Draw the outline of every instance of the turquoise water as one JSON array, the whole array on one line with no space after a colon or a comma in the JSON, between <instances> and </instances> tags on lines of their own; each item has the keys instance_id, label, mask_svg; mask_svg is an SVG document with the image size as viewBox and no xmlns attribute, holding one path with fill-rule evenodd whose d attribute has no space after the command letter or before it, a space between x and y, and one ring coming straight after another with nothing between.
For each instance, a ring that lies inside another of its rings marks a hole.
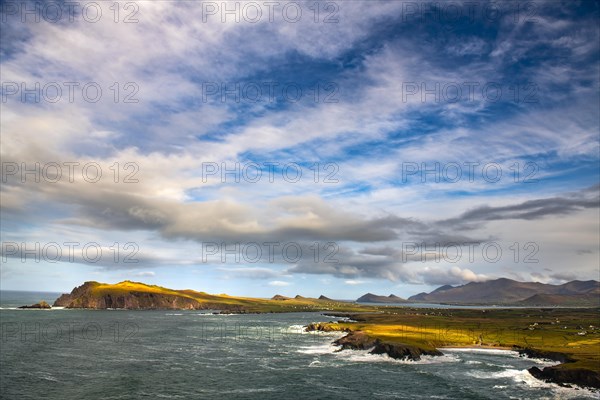
<instances>
[{"instance_id":1,"label":"turquoise water","mask_svg":"<svg viewBox=\"0 0 600 400\"><path fill-rule=\"evenodd\" d=\"M192 311L157 311L21 310L7 309L11 304L5 294L1 299L0 321L2 328L0 359L0 392L3 399L292 399L298 398L325 399L583 399L598 398L588 391L565 388L535 380L525 370L533 365L550 365L538 360L524 359L509 351L486 351L472 352L444 350L445 355L416 362L396 361L384 355L370 355L365 352L348 350L339 353L331 343L339 334L310 334L302 332L302 325L315 321L327 321L332 319L317 313L267 314L255 315L215 315ZM36 298L25 303L35 302L44 298Z\"/></svg>"}]
</instances>

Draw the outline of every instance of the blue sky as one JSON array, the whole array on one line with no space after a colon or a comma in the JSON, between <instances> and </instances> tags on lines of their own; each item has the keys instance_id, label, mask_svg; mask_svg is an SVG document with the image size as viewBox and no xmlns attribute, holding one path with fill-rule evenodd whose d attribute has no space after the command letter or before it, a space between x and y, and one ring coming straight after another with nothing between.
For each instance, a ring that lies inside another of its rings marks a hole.
<instances>
[{"instance_id":1,"label":"blue sky","mask_svg":"<svg viewBox=\"0 0 600 400\"><path fill-rule=\"evenodd\" d=\"M116 14L107 1L69 11L61 2L61 19L43 6L36 22L34 3L2 2L1 78L2 234L1 289L66 291L86 280L113 282L130 279L177 288L190 288L215 293L269 297L276 293L353 299L367 292L408 296L443 285L503 277L557 283L573 279L599 279L599 50L599 2L441 2L321 2L317 16L313 2L283 2L271 10L263 2L230 4L233 14L224 13L221 2L140 1ZM101 250L99 260L82 249Z\"/></svg>"}]
</instances>

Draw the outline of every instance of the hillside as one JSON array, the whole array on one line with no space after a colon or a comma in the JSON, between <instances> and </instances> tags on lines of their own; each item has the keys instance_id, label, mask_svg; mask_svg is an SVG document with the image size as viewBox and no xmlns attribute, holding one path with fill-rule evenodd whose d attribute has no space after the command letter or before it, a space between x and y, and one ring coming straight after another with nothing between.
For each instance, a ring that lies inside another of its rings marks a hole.
<instances>
[{"instance_id":1,"label":"hillside","mask_svg":"<svg viewBox=\"0 0 600 400\"><path fill-rule=\"evenodd\" d=\"M356 300L356 302L363 303L407 303L407 300L392 294L388 296L384 296L376 295L371 293L367 293Z\"/></svg>"},{"instance_id":2,"label":"hillside","mask_svg":"<svg viewBox=\"0 0 600 400\"><path fill-rule=\"evenodd\" d=\"M419 302L462 304L516 304L520 302L524 305L563 305L568 306L579 305L583 306L590 305L597 305L600 292L600 283L596 281L573 281L560 285L545 284L537 282L520 282L504 278L482 282L473 282L460 286L454 287L447 285L439 288L429 293L423 293L410 297L408 301Z\"/></svg>"},{"instance_id":3,"label":"hillside","mask_svg":"<svg viewBox=\"0 0 600 400\"><path fill-rule=\"evenodd\" d=\"M585 294L573 295L547 294L537 294L519 302L517 304L521 306L552 306L575 307L600 307L600 295L597 293L583 293Z\"/></svg>"},{"instance_id":4,"label":"hillside","mask_svg":"<svg viewBox=\"0 0 600 400\"><path fill-rule=\"evenodd\" d=\"M305 298L300 296L293 298L277 295L270 299L266 299L228 296L224 294L218 295L213 295L188 289L184 290L175 290L128 280L115 284L109 284L89 281L73 289L71 293L62 295L54 302L53 307L100 309L130 309L141 310L156 309L219 310L225 312L283 312L306 311L346 310L350 308L358 311L366 307L324 299Z\"/></svg>"}]
</instances>

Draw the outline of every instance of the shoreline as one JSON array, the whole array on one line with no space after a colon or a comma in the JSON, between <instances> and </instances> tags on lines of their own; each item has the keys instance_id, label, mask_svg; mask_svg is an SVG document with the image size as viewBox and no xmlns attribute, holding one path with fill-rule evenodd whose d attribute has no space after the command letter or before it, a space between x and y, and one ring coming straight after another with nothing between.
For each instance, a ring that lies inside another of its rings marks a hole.
<instances>
[{"instance_id":1,"label":"shoreline","mask_svg":"<svg viewBox=\"0 0 600 400\"><path fill-rule=\"evenodd\" d=\"M462 346L458 345L454 346L445 346L435 347L440 350L445 349L468 350L475 350L479 349L490 350L500 350L505 351L505 350L517 352L520 351L513 347L503 346L479 345L481 346L475 345L466 345Z\"/></svg>"},{"instance_id":2,"label":"shoreline","mask_svg":"<svg viewBox=\"0 0 600 400\"><path fill-rule=\"evenodd\" d=\"M383 336L375 334L369 334L359 329L354 330L349 327L341 327L337 324L323 323L313 323L305 326L306 331L316 330L321 331L337 331L347 333L342 338L335 340L332 344L341 345L341 349L366 350L371 349L370 354L386 354L393 359L406 359L418 361L421 355L441 356L444 350L459 350L509 351L517 353L522 357L533 359L555 361L555 365L545 367L541 369L535 365L526 370L534 378L540 381L554 383L560 386L567 387L575 386L596 392L600 392L600 375L592 369L581 367L573 367L568 364L574 364L575 360L568 354L557 351L538 350L534 348L515 345L510 346L478 345L474 344L438 346L430 344L414 342L410 344L391 341Z\"/></svg>"}]
</instances>

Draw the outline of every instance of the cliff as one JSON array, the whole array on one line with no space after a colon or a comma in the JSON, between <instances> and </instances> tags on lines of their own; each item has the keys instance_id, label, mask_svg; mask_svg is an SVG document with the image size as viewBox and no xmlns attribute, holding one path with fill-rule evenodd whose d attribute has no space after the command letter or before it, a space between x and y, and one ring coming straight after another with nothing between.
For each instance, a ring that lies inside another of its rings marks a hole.
<instances>
[{"instance_id":1,"label":"cliff","mask_svg":"<svg viewBox=\"0 0 600 400\"><path fill-rule=\"evenodd\" d=\"M299 296L293 298L277 295L270 299L229 296L225 294L215 295L188 289L184 290L176 290L127 280L116 284L111 284L89 281L73 289L70 293L62 295L54 301L54 306L70 308L147 310L158 309L170 309L187 310L210 309L231 313L248 313L316 311L333 310L358 310L360 306L335 301L325 302L321 300Z\"/></svg>"},{"instance_id":2,"label":"cliff","mask_svg":"<svg viewBox=\"0 0 600 400\"><path fill-rule=\"evenodd\" d=\"M183 291L172 290L152 285L147 285L136 282L126 281L113 285L104 284L90 281L76 288L69 294L63 294L54 302L54 306L60 306L68 308L79 308L102 309L116 308L127 309L210 309L214 308L223 309L236 309L235 305L225 304L218 300L218 296L213 296L202 293L187 290Z\"/></svg>"}]
</instances>

